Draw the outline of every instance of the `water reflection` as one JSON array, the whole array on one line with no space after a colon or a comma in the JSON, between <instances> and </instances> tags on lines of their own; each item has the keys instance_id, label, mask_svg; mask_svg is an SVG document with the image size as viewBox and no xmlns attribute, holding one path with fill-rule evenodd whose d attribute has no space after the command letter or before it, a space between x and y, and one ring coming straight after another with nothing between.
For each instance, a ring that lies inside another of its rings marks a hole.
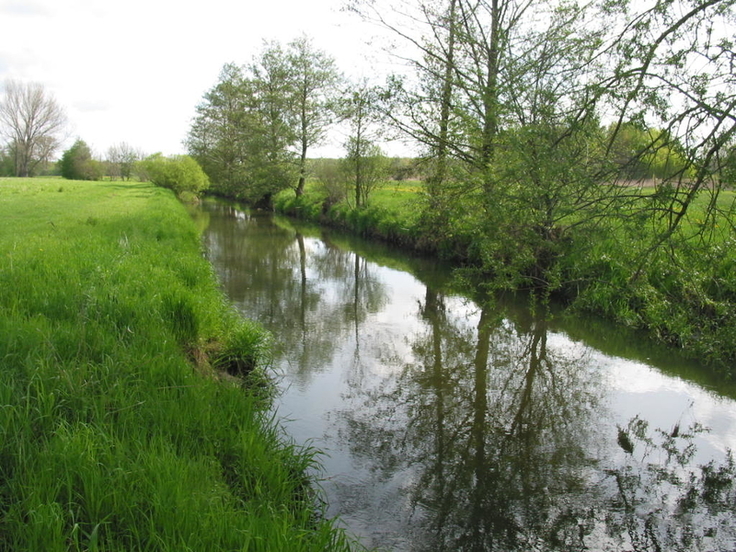
<instances>
[{"instance_id":1,"label":"water reflection","mask_svg":"<svg viewBox=\"0 0 736 552\"><path fill-rule=\"evenodd\" d=\"M279 369L285 376L279 411L293 419L287 426L296 439L326 450L324 486L331 511L369 545L406 550L733 550L736 497L733 462L721 452L736 442L736 409L732 400L706 394L683 381L683 392L692 407L675 406L667 393L647 394L649 404L636 404L638 396L620 375L628 370L638 382L659 377L678 383L676 378L608 356L550 326L559 322L523 309L481 301L479 306L450 293L439 281L435 265L401 256L390 261L385 252L371 260L337 236L327 236L220 204L209 204L210 224L205 237L206 249L231 298L245 314L272 328L280 344ZM723 432L704 434L692 418L698 407L728 421ZM386 266L399 261L408 272ZM694 469L694 458L710 466ZM709 454L695 457L697 447Z\"/></svg>"},{"instance_id":2,"label":"water reflection","mask_svg":"<svg viewBox=\"0 0 736 552\"><path fill-rule=\"evenodd\" d=\"M413 515L420 514L411 526L416 550L531 550L540 537L565 520L557 512L561 501L569 501L579 495L586 472L596 461L595 440L602 393L600 374L586 368L587 355L584 348L565 352L547 348L547 322L543 316L511 323L489 307L471 314L461 324L448 313L444 296L428 289L425 301L417 307L427 326L408 338L412 353L411 361L370 388L353 389L359 408L351 401L342 412L341 421L346 428L342 436L353 456L385 472L392 470L413 472L412 482L406 488Z\"/></svg>"}]
</instances>

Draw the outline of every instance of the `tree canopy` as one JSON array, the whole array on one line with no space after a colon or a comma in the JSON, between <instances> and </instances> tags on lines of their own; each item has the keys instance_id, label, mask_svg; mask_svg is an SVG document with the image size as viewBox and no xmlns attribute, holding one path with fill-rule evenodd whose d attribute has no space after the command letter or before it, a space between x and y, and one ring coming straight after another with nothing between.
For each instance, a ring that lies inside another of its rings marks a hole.
<instances>
[{"instance_id":1,"label":"tree canopy","mask_svg":"<svg viewBox=\"0 0 736 552\"><path fill-rule=\"evenodd\" d=\"M307 156L309 148L320 143L324 136L330 120L330 92L338 78L333 59L313 47L308 39L303 37L290 42L285 48L277 42L267 42L260 53L247 65L226 64L222 70L217 84L204 95L189 133L187 143L190 154L197 159L212 180L215 191L255 202L266 199L283 188L292 187L299 193L303 190L307 172Z\"/></svg>"},{"instance_id":2,"label":"tree canopy","mask_svg":"<svg viewBox=\"0 0 736 552\"><path fill-rule=\"evenodd\" d=\"M63 154L59 162L60 173L63 178L74 180L101 180L104 170L102 164L98 161L93 159L91 150L84 140L77 139L73 145L67 150Z\"/></svg>"}]
</instances>

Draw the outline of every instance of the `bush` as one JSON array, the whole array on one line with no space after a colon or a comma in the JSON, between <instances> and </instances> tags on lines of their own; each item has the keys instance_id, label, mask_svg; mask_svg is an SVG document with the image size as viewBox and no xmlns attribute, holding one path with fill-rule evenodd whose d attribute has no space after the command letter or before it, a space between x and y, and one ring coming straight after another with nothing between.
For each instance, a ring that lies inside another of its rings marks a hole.
<instances>
[{"instance_id":1,"label":"bush","mask_svg":"<svg viewBox=\"0 0 736 552\"><path fill-rule=\"evenodd\" d=\"M73 146L64 152L59 162L61 175L63 178L73 180L101 180L105 170L99 161L92 159L91 151L87 144L79 138L73 145Z\"/></svg>"},{"instance_id":2,"label":"bush","mask_svg":"<svg viewBox=\"0 0 736 552\"><path fill-rule=\"evenodd\" d=\"M158 153L145 159L142 163L145 172L152 183L158 186L172 190L178 195L188 192L197 195L208 188L210 183L207 176L196 161L188 155L179 155L171 157L166 157Z\"/></svg>"}]
</instances>

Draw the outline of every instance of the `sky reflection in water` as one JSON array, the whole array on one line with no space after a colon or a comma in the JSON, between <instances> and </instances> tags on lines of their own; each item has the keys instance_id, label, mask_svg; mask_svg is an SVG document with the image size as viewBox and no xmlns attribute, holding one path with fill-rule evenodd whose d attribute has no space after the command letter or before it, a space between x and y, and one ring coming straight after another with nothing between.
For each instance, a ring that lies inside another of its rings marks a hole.
<instances>
[{"instance_id":1,"label":"sky reflection in water","mask_svg":"<svg viewBox=\"0 0 736 552\"><path fill-rule=\"evenodd\" d=\"M279 345L276 367L283 390L277 406L293 439L324 450L322 481L331 516L336 516L367 545L405 550L734 550L734 466L727 462L727 449L736 448L736 401L650 365L602 351L577 338L578 330L511 304L482 307L446 291L450 273L431 262L320 230L299 229L283 219L251 214L221 203L207 203L199 215L206 223L205 247L227 293L242 312L273 330ZM713 460L716 464L709 471L696 468Z\"/></svg>"}]
</instances>

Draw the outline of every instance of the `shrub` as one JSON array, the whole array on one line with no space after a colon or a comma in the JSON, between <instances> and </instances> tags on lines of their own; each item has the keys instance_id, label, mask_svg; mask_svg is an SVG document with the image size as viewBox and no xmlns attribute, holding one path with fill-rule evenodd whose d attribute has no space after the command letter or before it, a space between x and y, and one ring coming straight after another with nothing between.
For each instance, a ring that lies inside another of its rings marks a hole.
<instances>
[{"instance_id":1,"label":"shrub","mask_svg":"<svg viewBox=\"0 0 736 552\"><path fill-rule=\"evenodd\" d=\"M188 155L179 155L171 157L166 157L158 153L145 159L142 163L145 172L152 183L158 186L172 190L178 195L188 192L197 195L208 188L210 183L207 176L196 161Z\"/></svg>"},{"instance_id":2,"label":"shrub","mask_svg":"<svg viewBox=\"0 0 736 552\"><path fill-rule=\"evenodd\" d=\"M104 173L104 168L100 162L92 158L91 150L83 140L78 139L73 146L64 152L59 162L61 175L63 178L73 180L101 180Z\"/></svg>"}]
</instances>

